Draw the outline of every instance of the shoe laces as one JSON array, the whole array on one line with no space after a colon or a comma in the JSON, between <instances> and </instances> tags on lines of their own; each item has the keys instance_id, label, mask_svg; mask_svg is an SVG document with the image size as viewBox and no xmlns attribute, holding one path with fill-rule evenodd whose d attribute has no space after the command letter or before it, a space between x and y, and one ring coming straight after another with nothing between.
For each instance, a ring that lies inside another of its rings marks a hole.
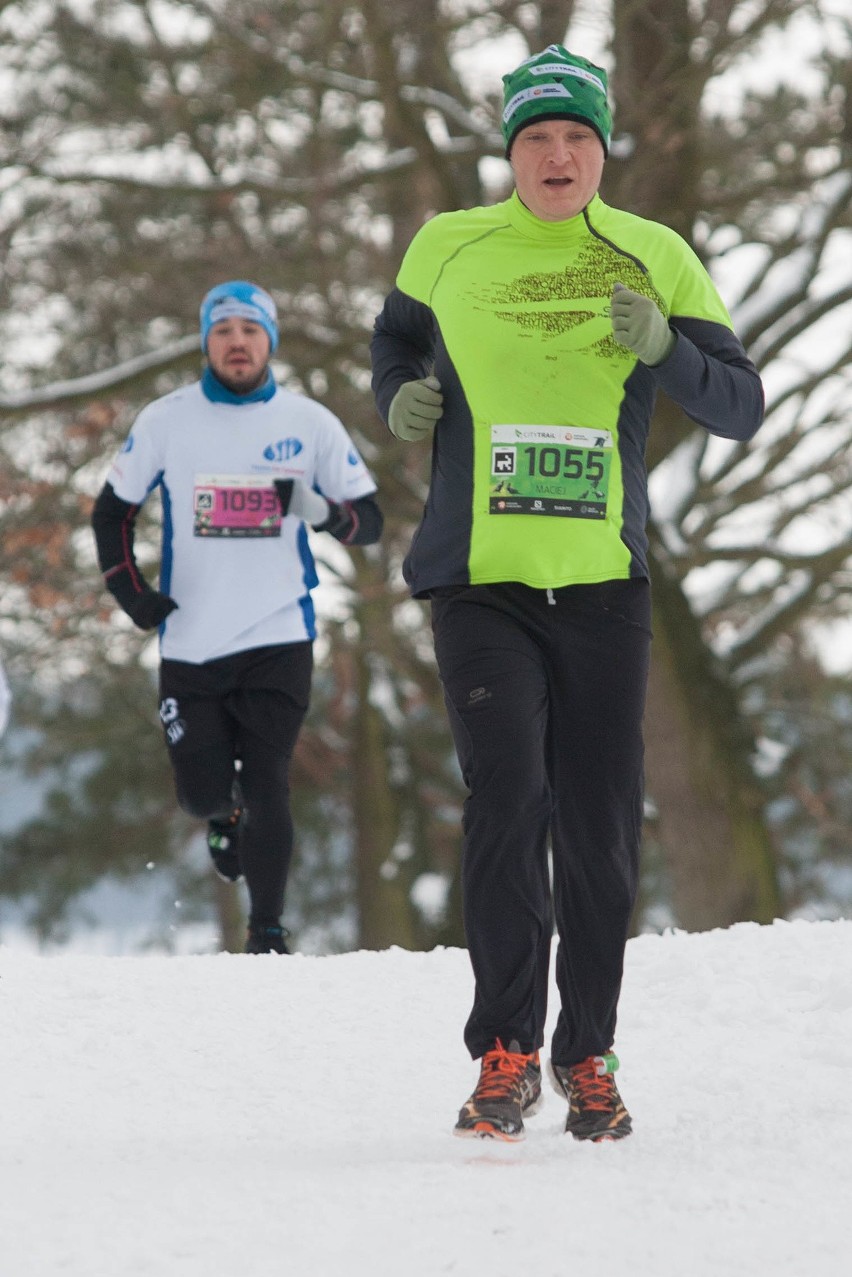
<instances>
[{"instance_id":1,"label":"shoe laces","mask_svg":"<svg viewBox=\"0 0 852 1277\"><path fill-rule=\"evenodd\" d=\"M572 1095L584 1109L592 1111L612 1111L617 1091L613 1075L618 1065L617 1057L610 1055L590 1057L570 1069Z\"/></svg>"},{"instance_id":2,"label":"shoe laces","mask_svg":"<svg viewBox=\"0 0 852 1277\"><path fill-rule=\"evenodd\" d=\"M509 1097L516 1089L528 1065L538 1063L538 1052L525 1054L505 1048L498 1038L494 1048L483 1055L480 1077L474 1093L476 1099L488 1099Z\"/></svg>"}]
</instances>

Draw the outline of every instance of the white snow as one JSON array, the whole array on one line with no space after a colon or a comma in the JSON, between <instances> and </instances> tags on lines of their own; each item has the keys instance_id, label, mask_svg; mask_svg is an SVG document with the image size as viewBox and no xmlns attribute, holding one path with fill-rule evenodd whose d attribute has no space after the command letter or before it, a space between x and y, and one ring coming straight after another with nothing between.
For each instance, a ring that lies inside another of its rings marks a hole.
<instances>
[{"instance_id":1,"label":"white snow","mask_svg":"<svg viewBox=\"0 0 852 1277\"><path fill-rule=\"evenodd\" d=\"M837 1277L848 1272L852 1191L852 921L739 924L728 931L638 936L629 943L619 1026L620 1086L634 1117L634 1136L619 1144L589 1146L561 1134L565 1105L551 1092L520 1145L454 1139L450 1128L478 1073L460 1042L472 985L464 951L356 953L329 957L144 957L38 956L8 948L0 951L0 1073L5 1101L0 1154L0 1271L7 1277L211 1277L261 1273L315 1277L580 1277L717 1277Z\"/></svg>"}]
</instances>

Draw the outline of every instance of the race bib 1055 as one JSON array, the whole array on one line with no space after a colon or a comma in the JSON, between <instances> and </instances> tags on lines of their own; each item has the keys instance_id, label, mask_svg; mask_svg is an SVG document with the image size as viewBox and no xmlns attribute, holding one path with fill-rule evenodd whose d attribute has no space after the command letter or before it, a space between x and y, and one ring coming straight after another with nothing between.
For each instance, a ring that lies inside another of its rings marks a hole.
<instances>
[{"instance_id":1,"label":"race bib 1055","mask_svg":"<svg viewBox=\"0 0 852 1277\"><path fill-rule=\"evenodd\" d=\"M491 428L491 473L488 510L492 514L533 514L590 519L605 519L606 515L612 453L612 436L609 431L563 426L495 425Z\"/></svg>"}]
</instances>

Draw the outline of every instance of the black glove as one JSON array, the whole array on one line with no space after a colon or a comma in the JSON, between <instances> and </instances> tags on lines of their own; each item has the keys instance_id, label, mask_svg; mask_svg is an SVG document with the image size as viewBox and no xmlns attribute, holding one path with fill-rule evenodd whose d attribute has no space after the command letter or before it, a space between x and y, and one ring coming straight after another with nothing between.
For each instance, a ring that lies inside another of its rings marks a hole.
<instances>
[{"instance_id":1,"label":"black glove","mask_svg":"<svg viewBox=\"0 0 852 1277\"><path fill-rule=\"evenodd\" d=\"M149 588L139 594L124 609L137 626L144 631L157 628L178 605L172 597Z\"/></svg>"},{"instance_id":2,"label":"black glove","mask_svg":"<svg viewBox=\"0 0 852 1277\"><path fill-rule=\"evenodd\" d=\"M139 589L127 570L120 569L106 575L105 582L108 589L118 604L140 629L149 630L158 627L178 605L171 597L152 589L143 579Z\"/></svg>"}]
</instances>

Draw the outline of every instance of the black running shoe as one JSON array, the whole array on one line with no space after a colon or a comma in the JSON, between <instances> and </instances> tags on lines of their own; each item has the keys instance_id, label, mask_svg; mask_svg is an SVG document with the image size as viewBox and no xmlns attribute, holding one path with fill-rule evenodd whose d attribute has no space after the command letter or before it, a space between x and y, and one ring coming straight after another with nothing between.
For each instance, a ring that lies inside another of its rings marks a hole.
<instances>
[{"instance_id":1,"label":"black running shoe","mask_svg":"<svg viewBox=\"0 0 852 1277\"><path fill-rule=\"evenodd\" d=\"M268 924L257 922L250 922L245 948L245 954L278 954L289 955L290 951L286 944L286 940L289 934L280 924Z\"/></svg>"},{"instance_id":2,"label":"black running shoe","mask_svg":"<svg viewBox=\"0 0 852 1277\"><path fill-rule=\"evenodd\" d=\"M517 1040L512 1040L506 1049L498 1038L494 1048L483 1056L479 1081L475 1090L460 1111L454 1134L461 1137L495 1138L507 1141L519 1141L525 1137L523 1116L532 1116L542 1105L540 1060L538 1051L528 1054L521 1053Z\"/></svg>"},{"instance_id":3,"label":"black running shoe","mask_svg":"<svg viewBox=\"0 0 852 1277\"><path fill-rule=\"evenodd\" d=\"M601 1056L590 1057L576 1065L568 1067L548 1062L547 1070L550 1081L556 1091L568 1100L569 1108L565 1130L578 1140L604 1141L622 1139L632 1132L632 1120L621 1098L613 1076L619 1065L618 1057L611 1051Z\"/></svg>"},{"instance_id":4,"label":"black running shoe","mask_svg":"<svg viewBox=\"0 0 852 1277\"><path fill-rule=\"evenodd\" d=\"M243 814L243 806L237 805L226 819L208 821L207 846L217 874L225 881L236 883L243 877L239 857L239 839Z\"/></svg>"}]
</instances>

